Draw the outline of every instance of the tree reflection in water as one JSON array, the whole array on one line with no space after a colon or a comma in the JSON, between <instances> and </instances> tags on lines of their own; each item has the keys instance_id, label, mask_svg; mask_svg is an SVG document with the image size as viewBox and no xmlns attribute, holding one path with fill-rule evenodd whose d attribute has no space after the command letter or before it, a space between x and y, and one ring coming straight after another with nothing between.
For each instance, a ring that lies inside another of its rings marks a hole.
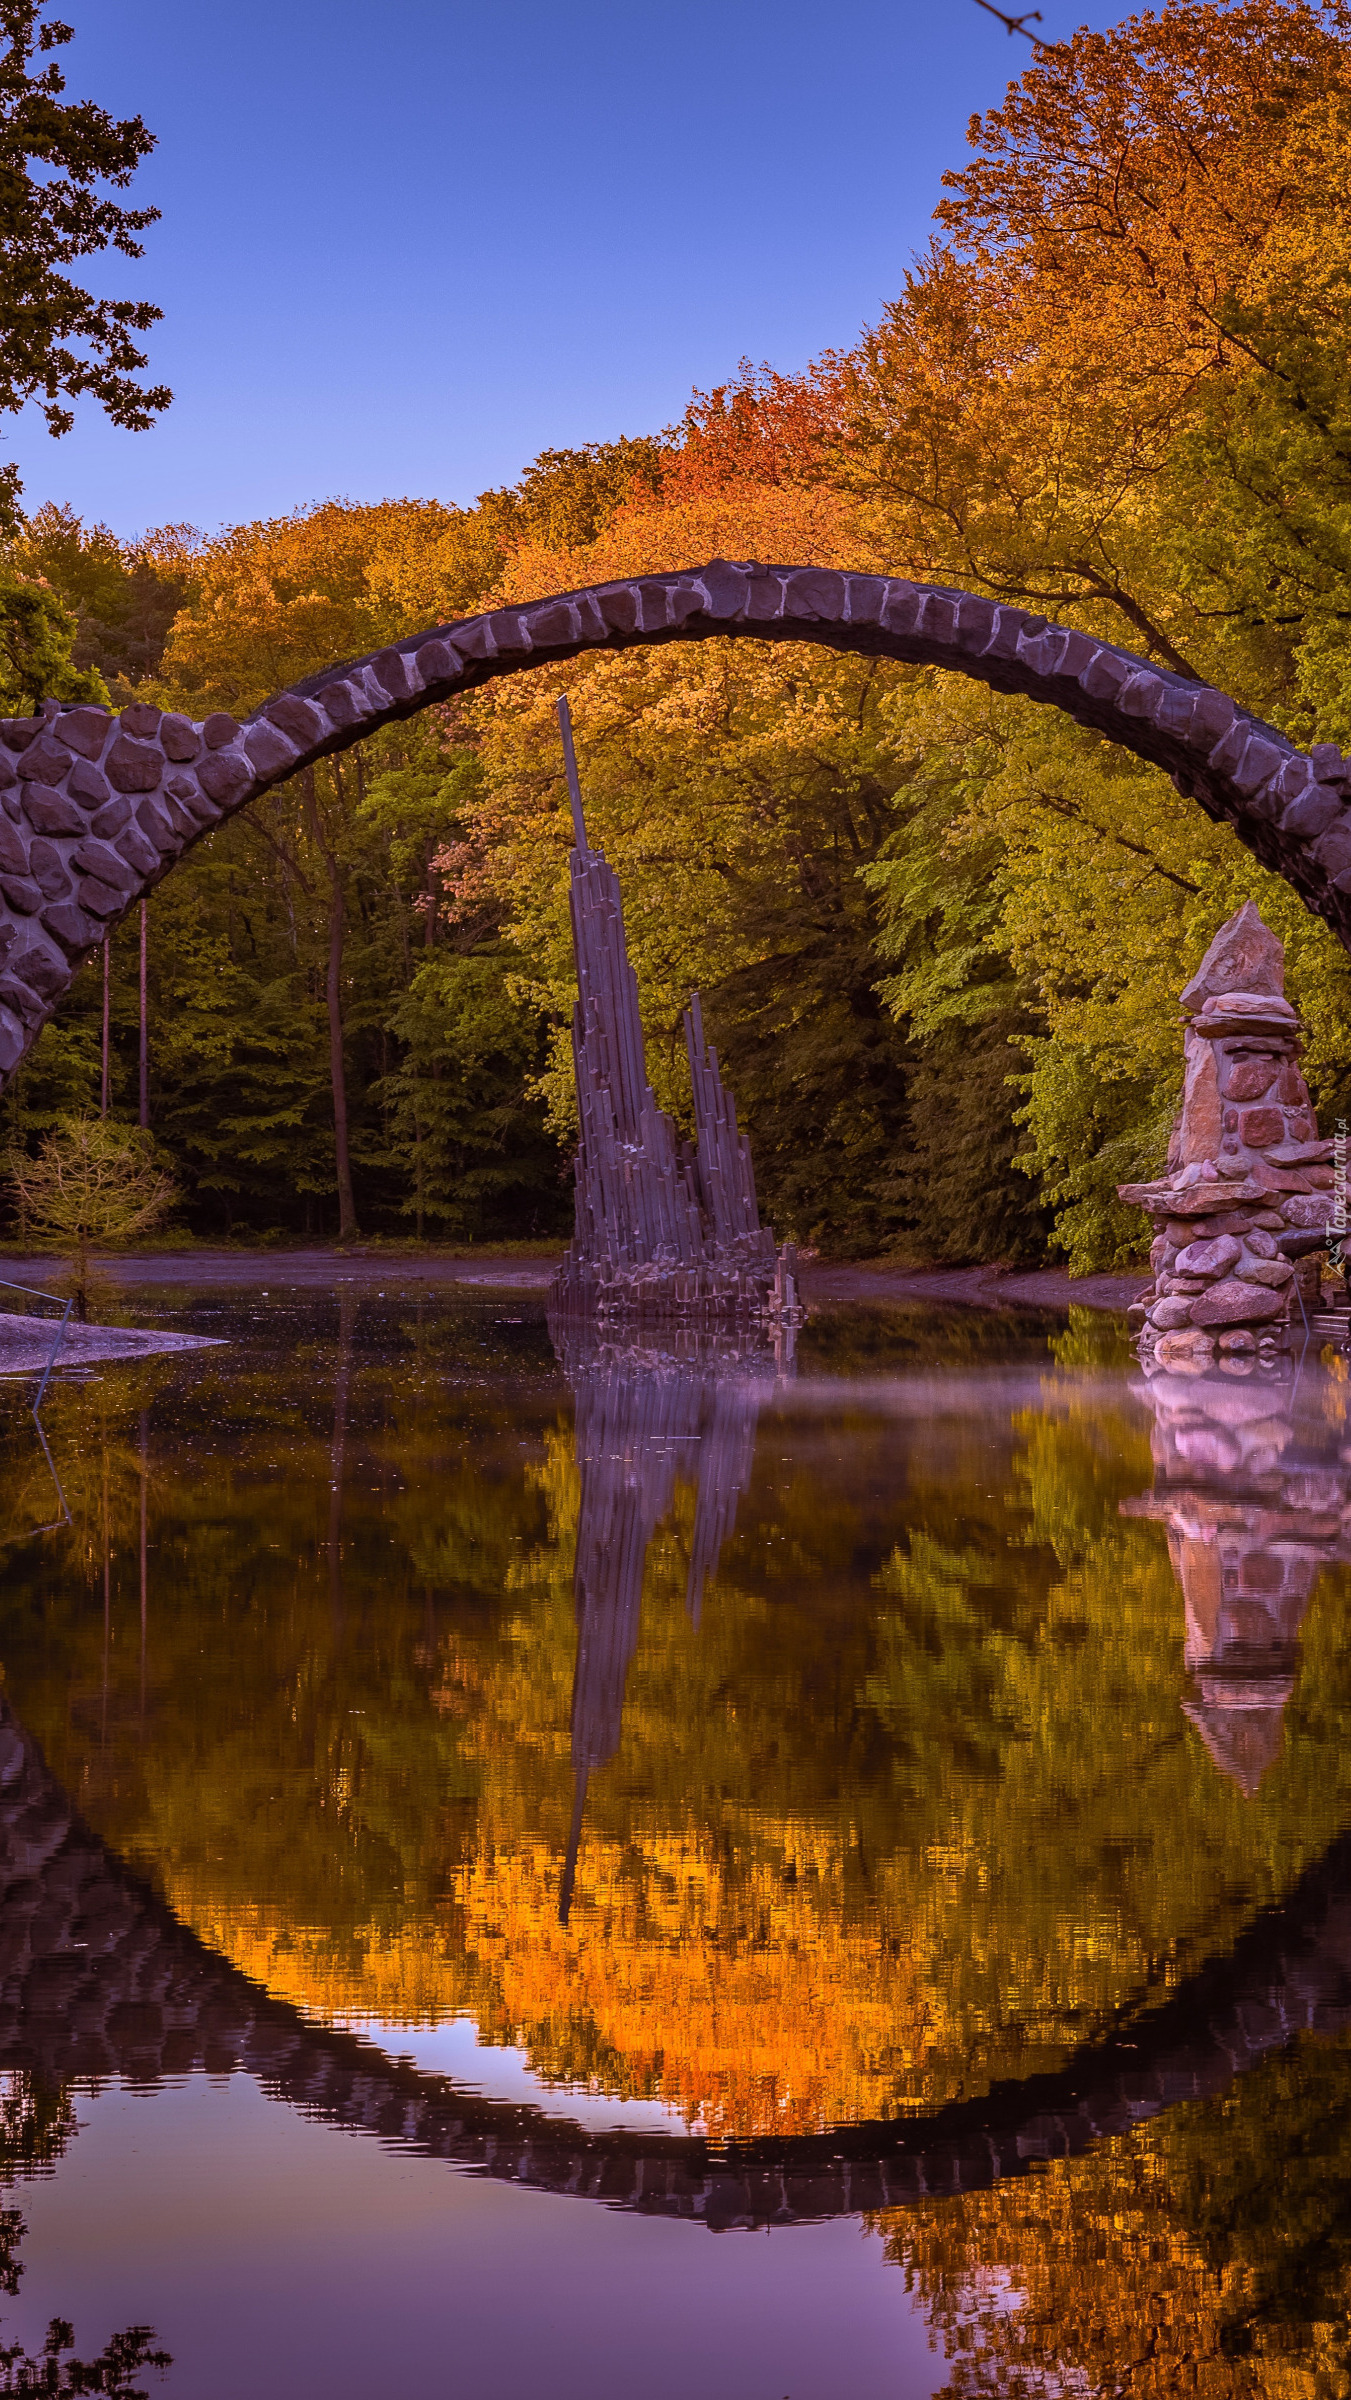
<instances>
[{"instance_id":1,"label":"tree reflection in water","mask_svg":"<svg viewBox=\"0 0 1351 2400\"><path fill-rule=\"evenodd\" d=\"M147 2400L146 2386L132 2380L148 2368L161 2374L173 2364L171 2354L155 2347L152 2326L131 2324L112 2336L95 2358L85 2360L74 2356L74 2328L63 2318L50 2319L41 2353L35 2356L22 2344L0 2342L0 2394L104 2394L107 2400ZM51 2172L77 2128L68 2087L45 2083L25 2070L0 2071L0 2187L35 2173ZM27 2228L18 2208L0 2208L0 2294L16 2295L24 2269L17 2252Z\"/></svg>"},{"instance_id":2,"label":"tree reflection in water","mask_svg":"<svg viewBox=\"0 0 1351 2400\"><path fill-rule=\"evenodd\" d=\"M662 2100L721 2143L838 2142L831 2129L925 2116L1085 2057L1194 1979L1324 1856L1347 1826L1351 1659L1345 1637L1346 1387L1320 1371L1278 1392L1252 1381L1130 1393L1042 1332L855 1318L807 1327L797 1388L753 1362L550 1360L540 1325L351 1299L345 1309L299 1311L193 1374L150 1369L55 1394L50 1426L73 1526L10 1553L4 1656L9 1694L103 1840L134 1861L207 1945L313 2017L369 2013L397 2025L463 2012L559 2087ZM952 2349L954 2389L1082 2388L1247 2389L1338 2390L1351 2083L1344 2045L1252 2021L1268 2056L1225 2093L1151 2092L1151 2123L966 2194L876 2216ZM15 1429L4 1490L34 1525L52 1513ZM1002 1370L963 1372L960 1345L1006 1343ZM578 1786L587 1808L559 1923ZM1341 2005L1330 1952L1317 2023Z\"/></svg>"},{"instance_id":3,"label":"tree reflection in water","mask_svg":"<svg viewBox=\"0 0 1351 2400\"><path fill-rule=\"evenodd\" d=\"M1165 2396L1184 2388L1215 2400L1334 2400L1351 2390L1351 2039L1344 2033L1316 2038L1276 2025L1272 2056L1212 2099L1185 2098L1133 2134L1112 2138L1079 2159L1050 2160L1027 2180L873 2219L930 2310L952 2367L948 2394L1083 2390ZM1299 1642L1323 1570L1351 1559L1351 1459L1344 1373L1333 1370L1154 1375L1132 1386L1153 1416L1154 1489L1121 1502L1123 1516L1162 1523L1184 1610L1188 1718L1220 1774L1251 1802L1308 1731L1311 1694ZM1262 2009L1248 2005L1243 2021L1254 2030ZM1351 2002L1351 1966L1343 1976L1344 2006Z\"/></svg>"}]
</instances>

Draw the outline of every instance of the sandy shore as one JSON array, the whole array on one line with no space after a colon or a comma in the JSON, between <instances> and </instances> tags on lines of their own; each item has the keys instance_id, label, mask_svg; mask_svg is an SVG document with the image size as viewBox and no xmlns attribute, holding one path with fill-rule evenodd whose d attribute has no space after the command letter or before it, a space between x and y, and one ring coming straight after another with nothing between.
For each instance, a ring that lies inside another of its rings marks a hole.
<instances>
[{"instance_id":1,"label":"sandy shore","mask_svg":"<svg viewBox=\"0 0 1351 2400\"><path fill-rule=\"evenodd\" d=\"M67 1326L55 1361L58 1369L222 1345L214 1339L162 1331L78 1324L72 1320ZM59 1319L52 1311L46 1317L0 1312L0 1376L40 1373L47 1363Z\"/></svg>"}]
</instances>

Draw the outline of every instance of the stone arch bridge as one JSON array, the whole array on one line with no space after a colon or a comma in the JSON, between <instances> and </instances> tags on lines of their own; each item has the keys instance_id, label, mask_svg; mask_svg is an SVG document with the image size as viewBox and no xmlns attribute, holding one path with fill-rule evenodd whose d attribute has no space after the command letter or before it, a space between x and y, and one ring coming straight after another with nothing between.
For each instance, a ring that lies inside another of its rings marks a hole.
<instances>
[{"instance_id":1,"label":"stone arch bridge","mask_svg":"<svg viewBox=\"0 0 1351 2400\"><path fill-rule=\"evenodd\" d=\"M560 2113L487 2098L392 2058L358 2037L326 2028L272 1997L200 1941L87 1827L7 1702L0 1698L0 2072L27 2072L48 2086L118 2075L143 2088L194 2071L251 2073L269 2095L314 2119L494 2178L635 2211L699 2220L714 2229L791 2223L906 2206L921 2197L982 2189L1053 2157L1076 2155L1180 2102L1214 2094L1304 2031L1332 2035L1351 2025L1351 1834L1340 1837L1279 1905L1259 1914L1229 1954L1205 1963L1160 2006L1123 2020L1107 2039L1082 2046L1064 2066L923 2116L849 2125L822 2134L714 2144L676 2131L587 2131Z\"/></svg>"},{"instance_id":2,"label":"stone arch bridge","mask_svg":"<svg viewBox=\"0 0 1351 2400\"><path fill-rule=\"evenodd\" d=\"M0 722L0 1089L57 1006L82 960L198 839L267 789L388 724L508 673L563 661L585 652L724 636L815 642L843 651L952 669L995 688L1050 704L1164 769L1214 819L1228 822L1263 864L1284 876L1351 949L1351 764L1330 744L1305 754L1219 691L1155 666L1115 645L971 594L882 576L718 560L703 568L609 583L444 625L305 680L267 702L243 725L218 712L201 723L136 702L115 718L102 709L48 703L37 717Z\"/></svg>"}]
</instances>

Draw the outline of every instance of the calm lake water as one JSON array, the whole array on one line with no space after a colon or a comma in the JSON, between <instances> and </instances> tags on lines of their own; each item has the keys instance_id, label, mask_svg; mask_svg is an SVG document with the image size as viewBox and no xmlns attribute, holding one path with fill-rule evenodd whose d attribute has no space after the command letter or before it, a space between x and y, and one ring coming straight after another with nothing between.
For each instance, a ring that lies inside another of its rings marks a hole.
<instances>
[{"instance_id":1,"label":"calm lake water","mask_svg":"<svg viewBox=\"0 0 1351 2400\"><path fill-rule=\"evenodd\" d=\"M368 2400L375 2393L487 2400L867 2400L946 2392L1341 2395L1351 2369L1351 1430L1346 1379L1326 1363L1289 1376L1145 1385L1111 1319L845 1310L811 1319L795 1350L641 1358L551 1342L541 1306L516 1294L421 1294L393 1268L384 1292L288 1293L281 1260L270 1292L130 1296L129 1317L224 1337L227 1347L60 1380L48 1395L46 1460L18 1385L0 1385L0 2163L18 2281L0 2335L39 2348L49 2317L71 2319L82 2358L134 2323L172 2354L167 2400Z\"/></svg>"}]
</instances>

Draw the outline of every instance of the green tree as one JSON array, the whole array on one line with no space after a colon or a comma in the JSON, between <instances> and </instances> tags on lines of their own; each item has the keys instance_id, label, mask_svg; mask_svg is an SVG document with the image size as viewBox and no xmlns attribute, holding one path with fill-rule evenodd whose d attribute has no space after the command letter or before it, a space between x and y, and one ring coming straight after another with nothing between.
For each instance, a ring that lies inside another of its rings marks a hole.
<instances>
[{"instance_id":1,"label":"green tree","mask_svg":"<svg viewBox=\"0 0 1351 2400\"><path fill-rule=\"evenodd\" d=\"M881 323L840 368L831 471L853 498L860 533L887 564L1045 609L1219 684L1305 741L1350 738L1347 350L1351 313L1351 15L1280 0L1172 0L1115 27L1042 49L1000 107L972 125L972 160L948 177L936 240ZM1252 897L1287 942L1291 990L1310 1027L1307 1072L1326 1124L1347 1110L1351 983L1339 946L1241 846L1153 770L1044 712L938 686L916 712L914 736L934 803L900 830L873 874L895 972L886 993L922 1049L1011 1000L1017 1011L1011 1081L1026 1134L1008 1168L1051 1206L1055 1239L1078 1272L1138 1258L1145 1228L1114 1192L1160 1162L1181 1079L1175 994L1224 916ZM930 913L922 901L947 876L954 886Z\"/></svg>"},{"instance_id":2,"label":"green tree","mask_svg":"<svg viewBox=\"0 0 1351 2400\"><path fill-rule=\"evenodd\" d=\"M876 909L858 869L877 855L892 826L907 767L891 740L886 711L895 671L818 652L737 644L578 662L569 679L590 834L617 870L647 1033L648 1069L661 1104L687 1116L690 1103L680 1016L695 988L753 1141L761 1200L782 1231L854 1252L894 1241L903 1218L890 1188L904 1134L905 1042L877 997ZM570 831L551 695L524 681L469 705L465 720L477 744L483 779L465 807L471 840L442 866L447 914L480 909L485 881L520 960L519 985L551 1022L550 1054L540 1085L559 1136L570 1140L574 1115L569 1027L575 987L565 870Z\"/></svg>"},{"instance_id":3,"label":"green tree","mask_svg":"<svg viewBox=\"0 0 1351 2400\"><path fill-rule=\"evenodd\" d=\"M48 584L76 621L71 656L74 667L96 670L119 692L128 691L159 671L172 623L193 589L198 538L193 528L179 524L162 528L126 545L104 525L85 526L73 508L48 502L26 520L9 548L17 572Z\"/></svg>"},{"instance_id":4,"label":"green tree","mask_svg":"<svg viewBox=\"0 0 1351 2400\"><path fill-rule=\"evenodd\" d=\"M18 716L33 713L46 698L73 701L106 701L108 691L97 669L76 667L71 658L77 625L55 592L43 581L29 579L0 559L0 710Z\"/></svg>"},{"instance_id":5,"label":"green tree","mask_svg":"<svg viewBox=\"0 0 1351 2400\"><path fill-rule=\"evenodd\" d=\"M92 395L116 425L144 430L172 399L168 387L138 381L148 361L133 337L149 329L163 313L149 302L98 299L64 272L75 263L112 247L131 259L143 255L138 236L160 213L152 208L128 209L98 188L125 189L155 141L139 117L117 120L95 102L64 101L65 80L52 54L73 39L73 28L54 18L41 23L42 0L4 0L0 7L0 333L0 413L11 415L36 400L52 435L64 434L74 422L70 401ZM13 465L0 469L0 521L16 522L20 476Z\"/></svg>"},{"instance_id":6,"label":"green tree","mask_svg":"<svg viewBox=\"0 0 1351 2400\"><path fill-rule=\"evenodd\" d=\"M410 1186L401 1212L416 1219L419 1238L427 1221L455 1236L472 1238L494 1225L518 1225L528 1211L530 1230L561 1231L565 1212L561 1160L548 1130L543 1103L528 1094L542 1064L544 1029L542 1018L511 997L509 958L445 953L424 958L389 1022L401 1045L401 1063L378 1092L391 1103L393 1144Z\"/></svg>"}]
</instances>

